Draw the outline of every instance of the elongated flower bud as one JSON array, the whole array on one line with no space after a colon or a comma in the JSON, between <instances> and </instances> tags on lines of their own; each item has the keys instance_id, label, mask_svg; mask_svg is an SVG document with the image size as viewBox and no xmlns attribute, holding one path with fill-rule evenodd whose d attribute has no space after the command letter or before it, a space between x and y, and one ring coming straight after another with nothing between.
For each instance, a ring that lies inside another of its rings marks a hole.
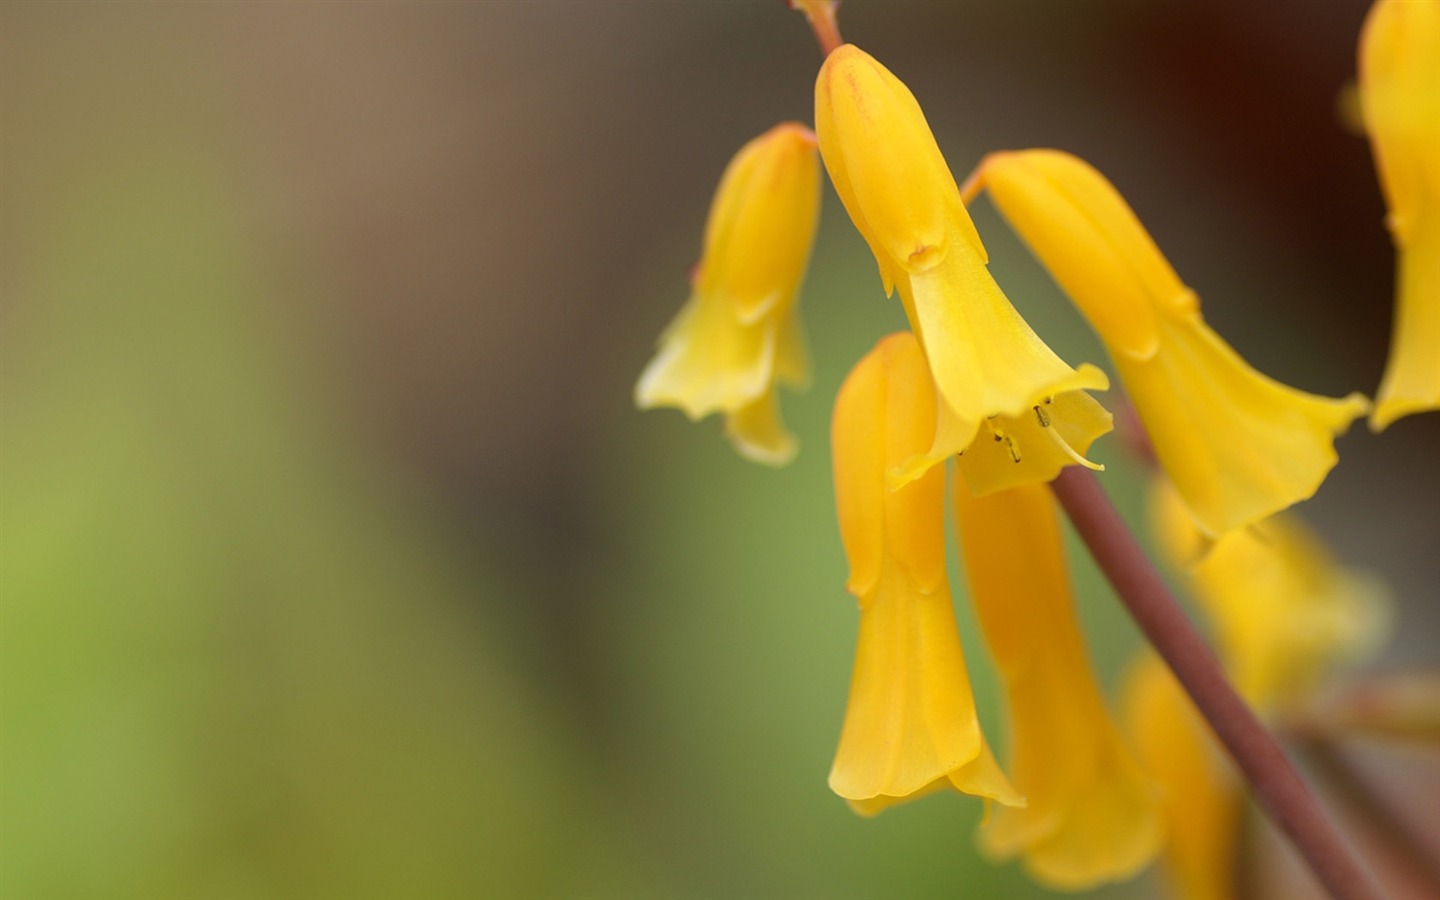
<instances>
[{"instance_id":1,"label":"elongated flower bud","mask_svg":"<svg viewBox=\"0 0 1440 900\"><path fill-rule=\"evenodd\" d=\"M1332 441L1369 408L1361 394L1335 400L1294 390L1255 371L1204 322L1195 293L1182 284L1122 197L1102 175L1080 159L1053 149L994 154L983 163L980 178L996 206L1083 313L1105 343L1158 455L1199 526L1212 537L1251 523L1313 495L1337 460Z\"/></svg>"},{"instance_id":2,"label":"elongated flower bud","mask_svg":"<svg viewBox=\"0 0 1440 900\"><path fill-rule=\"evenodd\" d=\"M1369 425L1377 432L1407 414L1440 408L1440 3L1435 0L1378 0L1367 17L1360 43L1359 92L1364 123L1370 138L1389 212L1388 223L1398 254L1396 311L1389 358Z\"/></svg>"},{"instance_id":3,"label":"elongated flower bud","mask_svg":"<svg viewBox=\"0 0 1440 900\"><path fill-rule=\"evenodd\" d=\"M822 156L841 200L875 256L887 293L898 289L913 331L921 342L941 400L935 442L895 469L892 485L914 478L936 463L967 448L990 417L1029 415L1033 408L1068 392L1109 387L1104 374L1088 364L1074 371L1047 347L1015 310L988 272L986 253L918 103L905 85L876 60L850 44L831 52L821 70L816 85L816 128ZM1065 465L1080 461L1077 453L1033 452L1012 437L1014 483L1050 479ZM1085 445L1108 428L1108 420L1077 404L1087 418L1069 431L1085 435ZM1061 428L1041 436L1045 444L1053 443Z\"/></svg>"},{"instance_id":4,"label":"elongated flower bud","mask_svg":"<svg viewBox=\"0 0 1440 900\"><path fill-rule=\"evenodd\" d=\"M996 859L1021 855L1035 880L1060 890L1080 890L1133 875L1159 851L1163 833L1159 795L1124 746L1089 664L1071 596L1054 502L1045 486L1033 484L977 498L958 479L954 493L971 599L1005 688L1010 729L1008 764L1015 788L1027 796L1026 808L1000 808L978 835L981 849Z\"/></svg>"},{"instance_id":5,"label":"elongated flower bud","mask_svg":"<svg viewBox=\"0 0 1440 900\"><path fill-rule=\"evenodd\" d=\"M813 133L797 123L784 123L748 143L728 165L712 204L705 229L704 248L689 301L661 336L659 353L646 368L635 390L639 407L675 406L693 420L718 412L726 413L726 433L740 453L755 460L780 465L792 459L797 444L781 422L775 390L777 382L798 386L808 382L808 353L795 303L816 232L819 204L819 165Z\"/></svg>"},{"instance_id":6,"label":"elongated flower bud","mask_svg":"<svg viewBox=\"0 0 1440 900\"><path fill-rule=\"evenodd\" d=\"M909 333L887 337L853 369L837 397L832 432L835 484L842 537L851 568L847 587L860 601L860 628L848 707L829 782L832 789L864 815L944 785L1009 804L1023 803L994 761L979 727L945 570L943 470L931 470L897 491L886 488L887 469L930 445L935 427L935 396L919 345Z\"/></svg>"}]
</instances>

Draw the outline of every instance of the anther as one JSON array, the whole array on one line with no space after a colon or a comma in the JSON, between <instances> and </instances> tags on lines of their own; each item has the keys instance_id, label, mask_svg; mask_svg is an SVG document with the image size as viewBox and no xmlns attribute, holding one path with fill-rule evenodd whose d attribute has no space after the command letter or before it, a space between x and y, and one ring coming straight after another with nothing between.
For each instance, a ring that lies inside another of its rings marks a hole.
<instances>
[{"instance_id":1,"label":"anther","mask_svg":"<svg viewBox=\"0 0 1440 900\"><path fill-rule=\"evenodd\" d=\"M1007 436L1005 439L1010 456L1015 463L1018 463L1022 460L1016 443L1013 438Z\"/></svg>"},{"instance_id":2,"label":"anther","mask_svg":"<svg viewBox=\"0 0 1440 900\"><path fill-rule=\"evenodd\" d=\"M1049 415L1038 405L1033 407L1035 414L1040 426L1045 429L1050 426L1050 420Z\"/></svg>"}]
</instances>

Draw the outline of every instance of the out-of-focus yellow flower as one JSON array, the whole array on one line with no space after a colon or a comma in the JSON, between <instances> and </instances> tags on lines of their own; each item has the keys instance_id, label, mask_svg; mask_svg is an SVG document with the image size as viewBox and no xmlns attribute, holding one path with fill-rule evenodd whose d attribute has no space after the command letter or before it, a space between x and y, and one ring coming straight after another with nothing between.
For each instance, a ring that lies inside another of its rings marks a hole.
<instances>
[{"instance_id":1,"label":"out-of-focus yellow flower","mask_svg":"<svg viewBox=\"0 0 1440 900\"><path fill-rule=\"evenodd\" d=\"M1398 253L1396 311L1389 359L1369 425L1377 432L1407 414L1440 408L1440 3L1435 0L1378 0L1367 17L1360 41L1359 92L1364 124L1370 138L1389 212L1388 225Z\"/></svg>"},{"instance_id":2,"label":"out-of-focus yellow flower","mask_svg":"<svg viewBox=\"0 0 1440 900\"><path fill-rule=\"evenodd\" d=\"M1285 512L1212 541L1198 529L1178 494L1162 476L1156 476L1151 491L1151 519L1164 557L1184 574L1217 636L1219 654L1238 691L1261 713L1283 712L1307 698L1334 665L1377 648L1390 619L1386 591L1373 577L1340 567L1298 517ZM1146 771L1162 785L1169 833L1164 856L1179 896L1187 900L1228 900L1236 895L1234 861L1239 840L1242 794L1230 765L1179 684L1153 653L1135 663L1126 681L1126 720Z\"/></svg>"},{"instance_id":3,"label":"out-of-focus yellow flower","mask_svg":"<svg viewBox=\"0 0 1440 900\"><path fill-rule=\"evenodd\" d=\"M991 417L1010 417L994 434L1012 471L1005 483L1049 480L1065 465L1084 461L1078 454L1109 427L1109 416L1089 397L1059 399L1070 392L1109 387L1105 374L1090 365L1072 369L1048 348L1017 313L987 270L987 255L917 101L903 83L868 54L849 44L829 54L816 84L816 126L822 157L846 210L874 253L887 294L899 289L911 326L921 342L941 400L934 442L900 464L890 480L898 485L970 446ZM1035 441L1021 441L1014 421L1035 415L1050 405ZM992 491L1006 485L976 476L971 488Z\"/></svg>"},{"instance_id":4,"label":"out-of-focus yellow flower","mask_svg":"<svg viewBox=\"0 0 1440 900\"><path fill-rule=\"evenodd\" d=\"M1160 786L1166 825L1166 838L1163 856L1167 872L1181 900L1229 900L1236 896L1235 862L1241 827L1242 793L1229 763L1191 701L1159 658L1149 651L1134 661L1125 679L1124 712L1125 724L1145 770Z\"/></svg>"},{"instance_id":5,"label":"out-of-focus yellow flower","mask_svg":"<svg viewBox=\"0 0 1440 900\"><path fill-rule=\"evenodd\" d=\"M1073 156L1052 149L993 154L982 165L974 186L987 188L997 208L1064 289L1104 341L1159 457L1203 532L1214 537L1263 518L1313 495L1337 459L1332 441L1369 407L1360 394L1334 400L1294 390L1255 371L1204 322L1195 293L1181 282L1123 198L1099 172Z\"/></svg>"},{"instance_id":6,"label":"out-of-focus yellow flower","mask_svg":"<svg viewBox=\"0 0 1440 900\"><path fill-rule=\"evenodd\" d=\"M675 406L694 421L717 411L726 414L726 434L742 456L761 462L782 466L794 457L797 442L780 421L776 383L802 387L808 380L808 353L796 301L815 235L819 206L819 165L814 134L800 124L784 122L746 144L727 167L713 201L705 229L703 254L694 277L690 299L660 337L660 350L642 374L634 395L639 407Z\"/></svg>"},{"instance_id":7,"label":"out-of-focus yellow flower","mask_svg":"<svg viewBox=\"0 0 1440 900\"><path fill-rule=\"evenodd\" d=\"M841 533L850 568L847 589L859 599L860 627L848 708L828 784L857 811L867 815L948 784L961 791L1013 805L1023 802L997 765L983 737L976 714L945 569L943 469L932 469L896 491L887 487L886 471L930 446L935 428L935 391L919 345L910 333L885 337L852 371L837 397L832 432L835 484Z\"/></svg>"},{"instance_id":8,"label":"out-of-focus yellow flower","mask_svg":"<svg viewBox=\"0 0 1440 900\"><path fill-rule=\"evenodd\" d=\"M1156 479L1151 492L1151 516L1163 553L1190 581L1196 596L1216 631L1222 658L1240 693L1260 711L1283 709L1310 694L1330 668L1343 661L1356 659L1379 647L1390 621L1387 591L1375 577L1340 566L1298 515L1280 514L1248 528L1231 532L1209 546L1184 510L1183 503L1162 477Z\"/></svg>"},{"instance_id":9,"label":"out-of-focus yellow flower","mask_svg":"<svg viewBox=\"0 0 1440 900\"><path fill-rule=\"evenodd\" d=\"M1000 808L978 835L981 847L990 857L1004 859L1022 853L1027 870L1037 881L1061 890L1080 890L1133 875L1158 852L1164 835L1158 794L1123 744L1089 664L1073 604L1054 501L1045 486L1034 484L976 498L958 478L954 493L971 598L1006 691L1010 721L1009 769L1015 787L1027 797L1026 808Z\"/></svg>"}]
</instances>

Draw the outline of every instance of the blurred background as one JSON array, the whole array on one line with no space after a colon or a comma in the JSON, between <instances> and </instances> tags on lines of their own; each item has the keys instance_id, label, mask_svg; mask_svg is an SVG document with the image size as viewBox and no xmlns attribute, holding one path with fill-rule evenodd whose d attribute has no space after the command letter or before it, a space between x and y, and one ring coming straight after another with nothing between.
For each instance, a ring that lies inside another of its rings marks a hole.
<instances>
[{"instance_id":1,"label":"blurred background","mask_svg":"<svg viewBox=\"0 0 1440 900\"><path fill-rule=\"evenodd\" d=\"M813 388L782 400L802 454L783 472L744 463L722 439L719 424L633 409L632 385L683 298L710 196L730 155L780 119L809 120L819 54L802 18L779 2L11 3L0 4L0 338L3 415L3 717L0 891L8 897L1042 897L1014 866L980 863L971 845L980 803L941 795L862 821L825 788L845 701L856 623L829 492L828 408L849 365L904 319L830 189L803 304L816 358ZM1125 193L1220 331L1263 372L1320 394L1375 390L1388 341L1394 266L1368 146L1342 123L1364 2L850 2L840 9L844 34L886 62L916 92L959 178L989 149L1057 145L1095 162ZM1376 668L1437 663L1440 414L1341 440L1342 463L1304 512L1345 562L1384 574L1397 596L1396 634ZM984 203L976 216L1007 294L1064 358L1107 365L1098 343ZM1111 685L1138 639L1088 562L1074 553L1081 604L1099 670ZM1124 509L1138 518L1143 480L1111 438L1096 452ZM962 627L987 728L999 736L993 673L963 603ZM1103 897L1154 896L1148 875ZM1397 762L1371 748L1375 775L1415 769Z\"/></svg>"}]
</instances>

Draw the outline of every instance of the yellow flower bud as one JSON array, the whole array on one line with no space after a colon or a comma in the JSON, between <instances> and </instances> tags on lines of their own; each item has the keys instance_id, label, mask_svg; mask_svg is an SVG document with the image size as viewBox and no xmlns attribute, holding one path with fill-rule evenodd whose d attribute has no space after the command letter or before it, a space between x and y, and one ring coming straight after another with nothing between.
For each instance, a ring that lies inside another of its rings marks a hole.
<instances>
[{"instance_id":1,"label":"yellow flower bud","mask_svg":"<svg viewBox=\"0 0 1440 900\"><path fill-rule=\"evenodd\" d=\"M907 333L884 338L851 372L837 398L832 429L835 484L842 537L851 568L847 587L860 601L860 627L849 701L829 784L859 812L867 815L945 785L1007 804L1024 803L997 766L980 731L945 570L943 469L933 469L895 491L886 488L886 472L892 466L929 446L934 433L934 389L919 344Z\"/></svg>"},{"instance_id":2,"label":"yellow flower bud","mask_svg":"<svg viewBox=\"0 0 1440 900\"><path fill-rule=\"evenodd\" d=\"M982 851L996 859L1022 855L1027 871L1039 882L1060 890L1080 890L1133 875L1158 852L1163 837L1159 795L1124 746L1089 664L1073 603L1054 503L1045 486L1032 484L978 498L957 478L955 503L972 602L1005 688L1010 729L1009 766L1015 787L1027 796L1026 808L1000 808L978 835Z\"/></svg>"},{"instance_id":3,"label":"yellow flower bud","mask_svg":"<svg viewBox=\"0 0 1440 900\"><path fill-rule=\"evenodd\" d=\"M875 256L887 292L898 289L913 331L919 337L941 401L935 442L892 472L892 486L903 483L971 445L989 417L1029 415L1035 406L1069 392L1109 387L1105 375L1090 365L1074 371L1048 348L1020 317L988 272L986 253L928 125L913 95L892 73L860 49L846 44L828 55L816 84L816 129L824 162L843 204ZM1059 466L1076 462L1078 454L1033 453L1020 446L1015 481L1053 478ZM1084 424L1066 430L1094 437L1106 430L1092 414ZM1058 428L1042 438L1049 445L1062 431Z\"/></svg>"},{"instance_id":4,"label":"yellow flower bud","mask_svg":"<svg viewBox=\"0 0 1440 900\"><path fill-rule=\"evenodd\" d=\"M984 260L985 251L960 197L959 189L937 145L917 101L905 85L875 59L853 45L844 45L828 56L816 86L816 125L825 162L846 210L873 250L883 273L924 271L944 258L953 226L958 225L960 234ZM886 277L887 294L893 279Z\"/></svg>"},{"instance_id":5,"label":"yellow flower bud","mask_svg":"<svg viewBox=\"0 0 1440 900\"><path fill-rule=\"evenodd\" d=\"M1367 17L1360 43L1359 92L1363 118L1371 143L1389 211L1388 223L1398 254L1396 313L1389 358L1370 423L1372 430L1381 431L1396 419L1412 413L1440 408L1440 3L1435 0L1378 0Z\"/></svg>"},{"instance_id":6,"label":"yellow flower bud","mask_svg":"<svg viewBox=\"0 0 1440 900\"><path fill-rule=\"evenodd\" d=\"M727 167L711 207L705 230L704 246L690 299L662 335L659 350L636 386L636 402L639 407L675 406L694 421L716 412L726 413L726 433L739 452L754 460L779 465L792 459L797 445L780 420L775 390L778 382L801 387L808 381L809 361L796 301L816 231L819 206L819 166L814 135L798 123L783 123L745 145Z\"/></svg>"},{"instance_id":7,"label":"yellow flower bud","mask_svg":"<svg viewBox=\"0 0 1440 900\"><path fill-rule=\"evenodd\" d=\"M1204 322L1195 293L1183 285L1118 192L1098 171L1071 155L1050 149L994 154L986 160L979 177L996 206L1090 322L1105 343L1154 446L1156 454L1203 532L1213 537L1261 519L1313 495L1337 460L1332 441L1369 408L1361 394L1335 400L1294 390L1255 371Z\"/></svg>"}]
</instances>

